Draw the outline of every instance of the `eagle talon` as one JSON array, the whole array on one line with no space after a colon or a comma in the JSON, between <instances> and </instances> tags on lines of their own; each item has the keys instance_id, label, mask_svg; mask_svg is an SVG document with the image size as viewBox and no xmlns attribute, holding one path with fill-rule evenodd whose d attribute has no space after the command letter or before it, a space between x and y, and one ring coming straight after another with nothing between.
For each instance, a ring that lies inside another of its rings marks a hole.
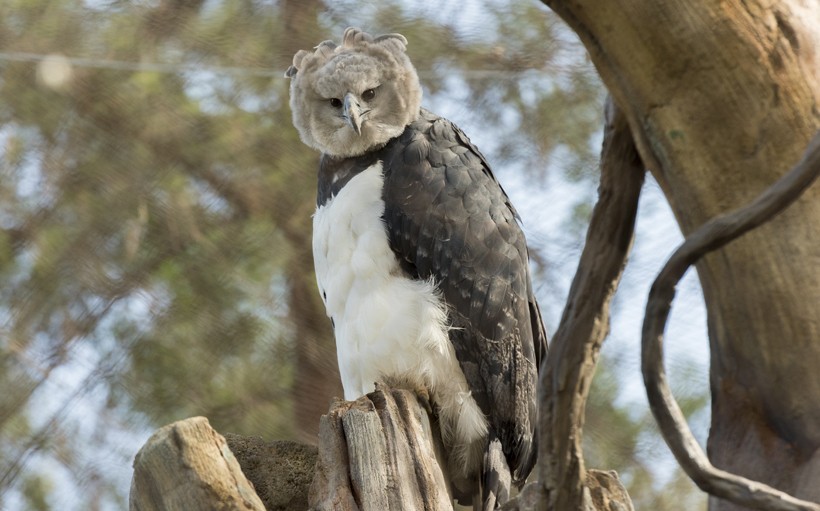
<instances>
[{"instance_id":1,"label":"eagle talon","mask_svg":"<svg viewBox=\"0 0 820 511\"><path fill-rule=\"evenodd\" d=\"M430 394L429 389L425 386L418 386L411 390L413 391L421 405L422 405L429 415L433 416L434 411Z\"/></svg>"}]
</instances>

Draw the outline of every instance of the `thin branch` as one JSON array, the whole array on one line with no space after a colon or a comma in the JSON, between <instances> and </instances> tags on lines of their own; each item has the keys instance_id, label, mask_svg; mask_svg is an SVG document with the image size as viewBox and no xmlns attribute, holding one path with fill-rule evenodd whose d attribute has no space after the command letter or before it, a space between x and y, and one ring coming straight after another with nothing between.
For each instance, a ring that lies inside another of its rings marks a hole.
<instances>
[{"instance_id":1,"label":"thin branch","mask_svg":"<svg viewBox=\"0 0 820 511\"><path fill-rule=\"evenodd\" d=\"M609 304L619 282L632 242L639 197L645 174L644 167L637 152L624 116L609 98L606 109L607 119L601 158L601 179L598 201L593 211L585 245L560 324L540 373L539 390L539 477L546 500L541 504L548 509L584 509L586 471L583 462L581 443L585 406L599 351L609 327Z\"/></svg>"},{"instance_id":2,"label":"thin branch","mask_svg":"<svg viewBox=\"0 0 820 511\"><path fill-rule=\"evenodd\" d=\"M693 436L683 415L668 386L663 363L663 334L675 292L675 287L688 268L704 255L717 249L771 219L798 198L820 174L820 131L810 143L801 161L789 172L747 206L730 213L712 219L697 230L676 250L656 279L649 294L642 334L642 369L651 410L667 443L684 470L701 489L713 495L747 507L777 511L820 510L820 505L800 500L761 483L749 480L714 467Z\"/></svg>"}]
</instances>

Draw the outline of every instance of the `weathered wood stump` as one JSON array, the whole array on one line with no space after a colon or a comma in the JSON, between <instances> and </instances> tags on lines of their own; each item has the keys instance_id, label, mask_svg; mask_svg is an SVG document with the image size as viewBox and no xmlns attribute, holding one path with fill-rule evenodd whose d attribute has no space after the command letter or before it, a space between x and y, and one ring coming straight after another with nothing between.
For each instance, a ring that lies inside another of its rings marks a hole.
<instances>
[{"instance_id":1,"label":"weathered wood stump","mask_svg":"<svg viewBox=\"0 0 820 511\"><path fill-rule=\"evenodd\" d=\"M267 442L260 438L227 434L227 439L212 429L206 418L194 417L159 428L136 455L130 497L130 511L211 509L263 511L305 510L327 511L453 510L445 469L439 463L440 440L438 432L427 411L427 406L412 391L378 387L376 391L353 402L336 401L321 421L319 447L284 441ZM632 511L631 502L615 473L588 470L584 511ZM542 502L537 483L530 483L518 496L502 507L506 511L535 510Z\"/></svg>"},{"instance_id":2,"label":"weathered wood stump","mask_svg":"<svg viewBox=\"0 0 820 511\"><path fill-rule=\"evenodd\" d=\"M437 460L438 432L431 424L425 405L411 391L380 388L354 402L337 401L321 420L318 459L311 484L306 472L313 474L314 447L293 444L283 447L281 442L265 442L261 439L229 435L229 442L210 427L207 419L200 417L180 421L159 429L146 443L136 456L130 498L130 511L209 509L246 510L312 509L319 510L453 510L444 473ZM259 488L263 499L255 492L254 487Z\"/></svg>"},{"instance_id":3,"label":"weathered wood stump","mask_svg":"<svg viewBox=\"0 0 820 511\"><path fill-rule=\"evenodd\" d=\"M207 509L264 511L265 507L242 472L238 463L223 437L212 429L205 417L195 417L165 426L152 435L135 457L129 507L131 511L146 511Z\"/></svg>"},{"instance_id":4,"label":"weathered wood stump","mask_svg":"<svg viewBox=\"0 0 820 511\"><path fill-rule=\"evenodd\" d=\"M452 503L445 474L437 460L438 434L431 426L428 414L414 393L410 391L377 387L376 391L353 402L335 402L329 414L321 417L319 458L309 497L311 509L345 511L360 510L452 510Z\"/></svg>"}]
</instances>

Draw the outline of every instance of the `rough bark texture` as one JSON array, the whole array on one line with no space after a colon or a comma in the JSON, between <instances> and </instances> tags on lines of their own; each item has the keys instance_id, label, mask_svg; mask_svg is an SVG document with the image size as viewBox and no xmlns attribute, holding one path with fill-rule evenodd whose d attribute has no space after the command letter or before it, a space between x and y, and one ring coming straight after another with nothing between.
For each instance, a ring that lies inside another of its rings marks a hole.
<instances>
[{"instance_id":1,"label":"rough bark texture","mask_svg":"<svg viewBox=\"0 0 820 511\"><path fill-rule=\"evenodd\" d=\"M588 479L582 455L582 433L585 407L600 348L609 327L609 305L618 283L632 242L639 195L645 173L624 117L611 101L607 103L607 119L601 161L601 181L598 201L593 211L585 245L560 324L551 344L549 357L543 364L540 375L539 407L541 432L539 438L539 479L543 486L544 497L538 507L543 510L588 509L589 490L586 486ZM628 496L623 503L624 509L632 508Z\"/></svg>"},{"instance_id":2,"label":"rough bark texture","mask_svg":"<svg viewBox=\"0 0 820 511\"><path fill-rule=\"evenodd\" d=\"M625 113L641 155L664 190L685 235L717 215L744 205L763 191L796 162L820 123L820 28L817 2L798 0L775 2L756 0L657 2L645 0L618 0L611 2L546 0L581 37L611 94ZM708 444L710 458L716 466L761 481L805 499L820 499L817 476L820 471L820 370L820 221L820 187L814 187L777 219L703 259L697 267L707 303L711 349L712 422ZM716 498L709 503L712 510L740 509Z\"/></svg>"},{"instance_id":3,"label":"rough bark texture","mask_svg":"<svg viewBox=\"0 0 820 511\"><path fill-rule=\"evenodd\" d=\"M376 391L354 402L336 402L328 414L321 418L319 448L292 442L266 442L259 438L228 435L228 441L212 429L205 418L199 417L177 422L159 429L136 455L130 498L130 509L134 511L212 509L269 511L309 509L322 510L379 510L453 510L445 475L437 462L438 433L428 416L427 406L408 390L387 389L379 386Z\"/></svg>"},{"instance_id":4,"label":"rough bark texture","mask_svg":"<svg viewBox=\"0 0 820 511\"><path fill-rule=\"evenodd\" d=\"M622 484L616 472L612 471L588 470L586 478L586 484L588 495L587 508L596 511L633 511L631 500L626 490Z\"/></svg>"},{"instance_id":5,"label":"rough bark texture","mask_svg":"<svg viewBox=\"0 0 820 511\"><path fill-rule=\"evenodd\" d=\"M308 509L308 492L315 470L318 455L317 446L288 441L266 441L259 437L246 437L227 433L225 437L229 447L238 461L243 473L253 485L267 511L287 511Z\"/></svg>"},{"instance_id":6,"label":"rough bark texture","mask_svg":"<svg viewBox=\"0 0 820 511\"><path fill-rule=\"evenodd\" d=\"M667 261L652 286L647 303L642 335L642 368L651 410L668 445L687 474L703 489L713 495L751 508L774 511L820 511L820 505L797 499L770 487L715 468L698 444L668 386L663 363L663 343L664 331L675 292L675 287L689 267L705 255L720 248L775 217L791 204L820 177L820 132L817 133L802 160L789 172L750 204L731 213L714 218L692 233Z\"/></svg>"},{"instance_id":7,"label":"rough bark texture","mask_svg":"<svg viewBox=\"0 0 820 511\"><path fill-rule=\"evenodd\" d=\"M427 413L413 392L405 390L393 390L377 387L376 391L353 402L337 402L321 420L320 431L319 461L310 493L311 510L372 510L376 511L403 510L452 510L452 505L445 476L436 456L437 434L431 426Z\"/></svg>"},{"instance_id":8,"label":"rough bark texture","mask_svg":"<svg viewBox=\"0 0 820 511\"><path fill-rule=\"evenodd\" d=\"M259 438L228 435L228 441L212 429L205 418L197 417L173 423L157 430L136 456L130 498L132 511L207 509L266 510L379 510L453 510L447 480L437 460L439 446L437 426L430 422L426 406L410 391L380 387L374 392L352 402L337 401L321 420L318 453L316 447L290 442L266 442Z\"/></svg>"},{"instance_id":9,"label":"rough bark texture","mask_svg":"<svg viewBox=\"0 0 820 511\"><path fill-rule=\"evenodd\" d=\"M174 423L159 429L138 452L135 459L129 506L131 511L184 511L194 509L243 510L264 511L265 507L245 477L224 438L212 429L204 417L196 417Z\"/></svg>"}]
</instances>

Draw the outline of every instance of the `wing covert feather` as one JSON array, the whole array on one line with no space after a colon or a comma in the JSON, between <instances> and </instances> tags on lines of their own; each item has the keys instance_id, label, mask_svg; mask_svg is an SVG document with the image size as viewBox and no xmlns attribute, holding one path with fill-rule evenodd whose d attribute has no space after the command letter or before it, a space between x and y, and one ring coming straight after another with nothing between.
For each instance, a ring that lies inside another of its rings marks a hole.
<instances>
[{"instance_id":1,"label":"wing covert feather","mask_svg":"<svg viewBox=\"0 0 820 511\"><path fill-rule=\"evenodd\" d=\"M488 418L493 431L502 441L514 477L528 473L534 461L535 391L538 364L546 349L546 339L530 281L526 242L518 222L518 216L483 156L460 130L448 121L423 110L421 117L385 149L385 222L391 246L409 273L418 278L435 280L448 306L453 327L450 337L473 396Z\"/></svg>"}]
</instances>

